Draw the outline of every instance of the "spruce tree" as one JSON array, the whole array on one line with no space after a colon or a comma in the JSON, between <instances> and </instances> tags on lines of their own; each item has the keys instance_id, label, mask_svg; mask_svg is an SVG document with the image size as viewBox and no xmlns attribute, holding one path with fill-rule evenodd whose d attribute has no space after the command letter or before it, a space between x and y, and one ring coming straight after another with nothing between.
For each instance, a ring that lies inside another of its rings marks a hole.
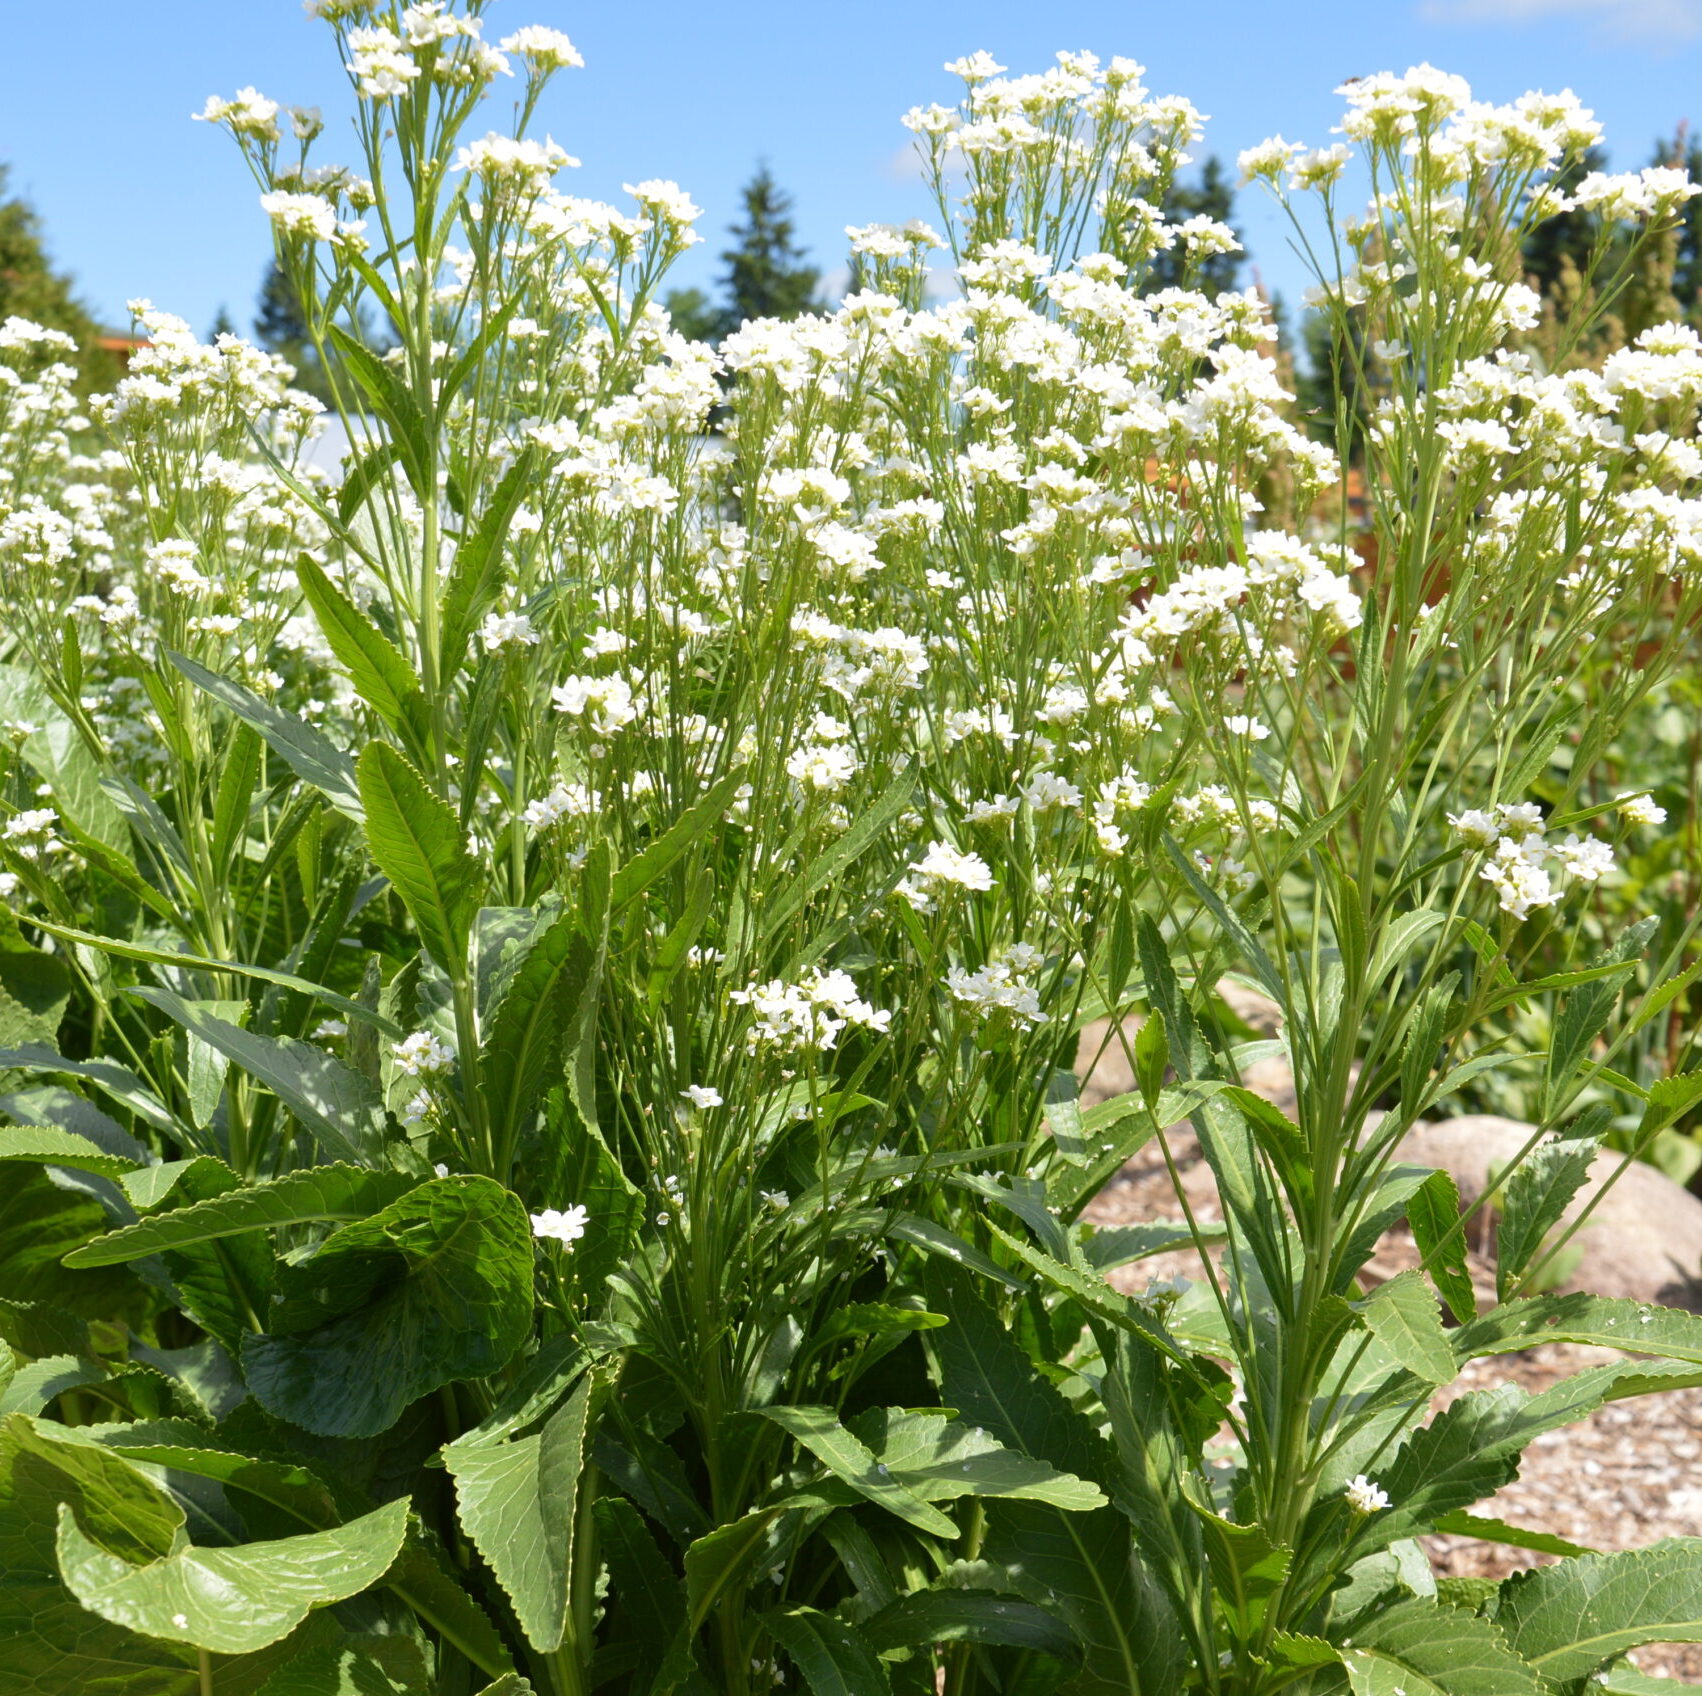
<instances>
[{"instance_id":1,"label":"spruce tree","mask_svg":"<svg viewBox=\"0 0 1702 1696\"><path fill-rule=\"evenodd\" d=\"M818 308L819 269L804 263L804 250L795 245L791 197L779 189L766 165L761 166L742 192L745 219L729 228L736 244L723 252L723 284L727 297L727 329L734 329L747 320L769 317L794 318Z\"/></svg>"}]
</instances>

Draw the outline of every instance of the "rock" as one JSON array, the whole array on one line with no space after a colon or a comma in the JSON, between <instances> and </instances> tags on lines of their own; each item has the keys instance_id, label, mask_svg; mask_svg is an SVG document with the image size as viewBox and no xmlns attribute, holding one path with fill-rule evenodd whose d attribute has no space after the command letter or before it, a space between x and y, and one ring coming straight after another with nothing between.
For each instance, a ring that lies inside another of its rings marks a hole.
<instances>
[{"instance_id":1,"label":"rock","mask_svg":"<svg viewBox=\"0 0 1702 1696\"><path fill-rule=\"evenodd\" d=\"M1650 1165L1633 1161L1616 1181L1562 1254L1580 1251L1570 1266L1557 1262L1564 1275L1557 1288L1702 1310L1702 1201ZM1454 1178L1464 1205L1471 1206L1484 1191L1492 1173L1506 1169L1533 1134L1533 1126L1492 1115L1470 1115L1415 1125L1399 1145L1397 1160L1446 1170ZM1565 1217L1574 1218L1623 1162L1620 1154L1605 1150L1593 1163L1590 1176Z\"/></svg>"}]
</instances>

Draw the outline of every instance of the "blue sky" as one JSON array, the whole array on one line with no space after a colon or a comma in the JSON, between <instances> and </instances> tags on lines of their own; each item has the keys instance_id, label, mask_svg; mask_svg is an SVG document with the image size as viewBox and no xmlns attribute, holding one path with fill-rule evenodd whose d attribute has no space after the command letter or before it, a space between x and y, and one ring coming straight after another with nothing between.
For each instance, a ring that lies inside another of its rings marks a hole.
<instances>
[{"instance_id":1,"label":"blue sky","mask_svg":"<svg viewBox=\"0 0 1702 1696\"><path fill-rule=\"evenodd\" d=\"M492 36L533 21L567 30L588 64L559 78L545 120L554 137L585 162L571 185L579 192L618 199L622 180L673 176L704 206L706 243L680 265L679 283L711 284L740 187L761 158L795 197L800 233L825 273L843 264L845 224L926 214L923 192L905 165L909 138L896 119L911 104L957 96L941 62L982 46L1015 71L1041 68L1059 47L1127 54L1147 65L1154 90L1187 94L1211 119L1205 149L1226 156L1274 132L1320 145L1340 115L1333 88L1348 77L1428 60L1468 77L1481 97L1505 100L1529 87L1573 87L1604 122L1616 166L1645 164L1655 137L1702 113L1702 0L1303 0L1287 9L1257 0L865 0L849 6L785 0L727 0L719 6L673 0L500 0L491 13ZM124 300L144 294L205 332L222 304L246 329L270 244L254 187L228 139L189 119L207 95L252 83L279 101L322 105L331 124L319 158L347 158L335 144L350 101L326 28L305 18L297 0L157 0L140 12L129 0L72 0L56 7L0 0L0 159L42 215L56 262L74 273L84 298L107 321L122 321ZM1306 279L1284 248L1282 224L1247 192L1236 214L1264 280L1294 299Z\"/></svg>"}]
</instances>

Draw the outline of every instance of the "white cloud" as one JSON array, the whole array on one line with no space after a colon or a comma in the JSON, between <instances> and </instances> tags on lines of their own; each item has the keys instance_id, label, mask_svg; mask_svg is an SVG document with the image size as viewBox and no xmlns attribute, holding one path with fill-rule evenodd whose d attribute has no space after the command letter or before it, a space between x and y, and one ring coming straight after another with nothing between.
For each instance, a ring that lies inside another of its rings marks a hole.
<instances>
[{"instance_id":1,"label":"white cloud","mask_svg":"<svg viewBox=\"0 0 1702 1696\"><path fill-rule=\"evenodd\" d=\"M1419 14L1429 21L1456 24L1507 24L1538 23L1565 17L1589 19L1607 36L1672 47L1702 36L1702 0L1421 0Z\"/></svg>"}]
</instances>

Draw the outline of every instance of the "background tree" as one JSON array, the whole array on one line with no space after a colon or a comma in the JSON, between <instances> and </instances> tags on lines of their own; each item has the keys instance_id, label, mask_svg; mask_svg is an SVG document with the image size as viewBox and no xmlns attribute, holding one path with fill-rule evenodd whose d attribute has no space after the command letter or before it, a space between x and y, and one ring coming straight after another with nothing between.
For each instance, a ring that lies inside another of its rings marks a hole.
<instances>
[{"instance_id":1,"label":"background tree","mask_svg":"<svg viewBox=\"0 0 1702 1696\"><path fill-rule=\"evenodd\" d=\"M84 381L96 387L116 374L115 361L99 347L100 329L91 312L77 299L71 279L53 268L45 248L38 214L25 200L7 193L8 167L0 163L0 320L16 315L72 336L79 344Z\"/></svg>"},{"instance_id":2,"label":"background tree","mask_svg":"<svg viewBox=\"0 0 1702 1696\"><path fill-rule=\"evenodd\" d=\"M1232 226L1234 190L1220 160L1214 154L1205 159L1196 182L1173 181L1161 207L1166 223L1175 225L1199 214ZM1191 280L1184 250L1178 245L1160 252L1152 259L1149 291L1188 285L1213 298L1236 287L1243 259L1240 253L1210 254L1194 268Z\"/></svg>"},{"instance_id":3,"label":"background tree","mask_svg":"<svg viewBox=\"0 0 1702 1696\"><path fill-rule=\"evenodd\" d=\"M274 256L267 269L259 296L253 327L254 338L260 346L290 362L296 368L295 386L329 403L331 399L329 380L312 341L298 294L283 268Z\"/></svg>"},{"instance_id":4,"label":"background tree","mask_svg":"<svg viewBox=\"0 0 1702 1696\"><path fill-rule=\"evenodd\" d=\"M718 304L697 287L672 291L663 301L680 331L701 340L718 341L750 320L765 318L791 319L822 308L826 303L819 297L820 270L804 261L806 250L796 245L791 196L780 189L766 165L762 165L741 192L744 219L728 227L735 244L721 253L724 266L720 280L723 299Z\"/></svg>"}]
</instances>

